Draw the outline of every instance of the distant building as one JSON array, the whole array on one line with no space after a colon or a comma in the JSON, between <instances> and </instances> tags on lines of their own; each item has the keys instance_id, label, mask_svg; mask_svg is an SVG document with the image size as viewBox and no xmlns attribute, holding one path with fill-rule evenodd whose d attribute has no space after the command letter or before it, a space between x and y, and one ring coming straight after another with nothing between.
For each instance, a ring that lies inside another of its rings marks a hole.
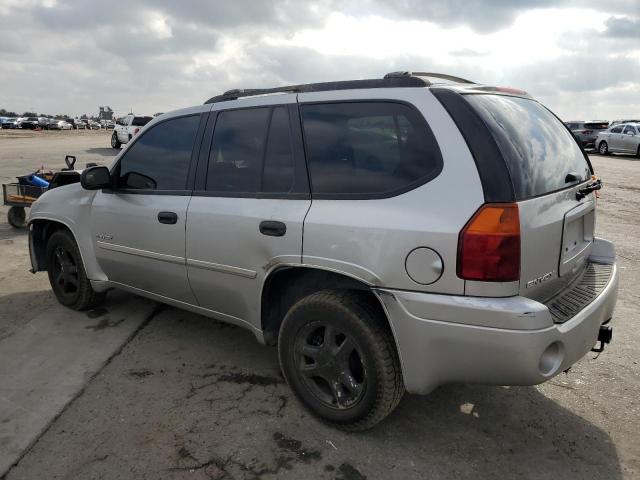
<instances>
[{"instance_id":1,"label":"distant building","mask_svg":"<svg viewBox=\"0 0 640 480\"><path fill-rule=\"evenodd\" d=\"M108 106L100 106L99 109L98 120L113 120L113 110Z\"/></svg>"}]
</instances>

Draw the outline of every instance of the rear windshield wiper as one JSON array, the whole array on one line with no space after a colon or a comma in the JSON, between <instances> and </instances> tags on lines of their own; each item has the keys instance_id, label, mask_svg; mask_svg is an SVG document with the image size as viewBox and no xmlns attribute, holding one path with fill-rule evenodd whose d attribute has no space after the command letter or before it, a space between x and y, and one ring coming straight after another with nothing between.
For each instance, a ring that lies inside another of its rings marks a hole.
<instances>
[{"instance_id":1,"label":"rear windshield wiper","mask_svg":"<svg viewBox=\"0 0 640 480\"><path fill-rule=\"evenodd\" d=\"M594 191L600 190L602 187L602 183L600 179L597 179L597 180L591 183L580 189L576 192L576 200L580 200L590 193Z\"/></svg>"}]
</instances>

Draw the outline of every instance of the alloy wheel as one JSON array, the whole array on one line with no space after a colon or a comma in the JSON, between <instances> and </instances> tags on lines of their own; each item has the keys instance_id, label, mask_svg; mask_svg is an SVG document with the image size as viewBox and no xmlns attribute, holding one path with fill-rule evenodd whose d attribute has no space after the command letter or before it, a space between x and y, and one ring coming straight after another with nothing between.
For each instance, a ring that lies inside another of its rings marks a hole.
<instances>
[{"instance_id":1,"label":"alloy wheel","mask_svg":"<svg viewBox=\"0 0 640 480\"><path fill-rule=\"evenodd\" d=\"M57 246L54 253L53 272L53 280L61 293L67 296L76 294L78 290L79 284L78 267L72 254L62 246Z\"/></svg>"},{"instance_id":2,"label":"alloy wheel","mask_svg":"<svg viewBox=\"0 0 640 480\"><path fill-rule=\"evenodd\" d=\"M328 407L336 409L345 409L353 407L361 400L365 391L366 383L366 370L360 349L352 337L328 323L315 322L300 330L295 343L295 360L301 379L309 391L321 402Z\"/></svg>"}]
</instances>

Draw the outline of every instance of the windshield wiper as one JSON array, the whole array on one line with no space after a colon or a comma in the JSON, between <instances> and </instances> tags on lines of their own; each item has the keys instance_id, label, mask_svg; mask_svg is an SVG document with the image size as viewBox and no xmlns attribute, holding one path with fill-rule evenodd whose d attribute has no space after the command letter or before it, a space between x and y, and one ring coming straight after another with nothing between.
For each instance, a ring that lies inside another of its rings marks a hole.
<instances>
[{"instance_id":1,"label":"windshield wiper","mask_svg":"<svg viewBox=\"0 0 640 480\"><path fill-rule=\"evenodd\" d=\"M576 192L576 199L579 200L583 199L587 195L592 192L598 190L602 189L602 183L600 179L597 179L597 180L591 183L580 189Z\"/></svg>"}]
</instances>

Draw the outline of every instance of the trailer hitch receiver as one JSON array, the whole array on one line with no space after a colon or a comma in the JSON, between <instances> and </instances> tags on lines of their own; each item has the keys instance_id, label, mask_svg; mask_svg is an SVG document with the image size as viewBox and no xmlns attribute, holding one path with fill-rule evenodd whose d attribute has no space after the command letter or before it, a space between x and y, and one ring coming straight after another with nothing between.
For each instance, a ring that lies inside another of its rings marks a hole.
<instances>
[{"instance_id":1,"label":"trailer hitch receiver","mask_svg":"<svg viewBox=\"0 0 640 480\"><path fill-rule=\"evenodd\" d=\"M612 340L612 334L613 330L610 325L601 325L599 331L597 340L600 344L593 348L592 347L592 351L598 353L604 351L605 345L610 343Z\"/></svg>"}]
</instances>

